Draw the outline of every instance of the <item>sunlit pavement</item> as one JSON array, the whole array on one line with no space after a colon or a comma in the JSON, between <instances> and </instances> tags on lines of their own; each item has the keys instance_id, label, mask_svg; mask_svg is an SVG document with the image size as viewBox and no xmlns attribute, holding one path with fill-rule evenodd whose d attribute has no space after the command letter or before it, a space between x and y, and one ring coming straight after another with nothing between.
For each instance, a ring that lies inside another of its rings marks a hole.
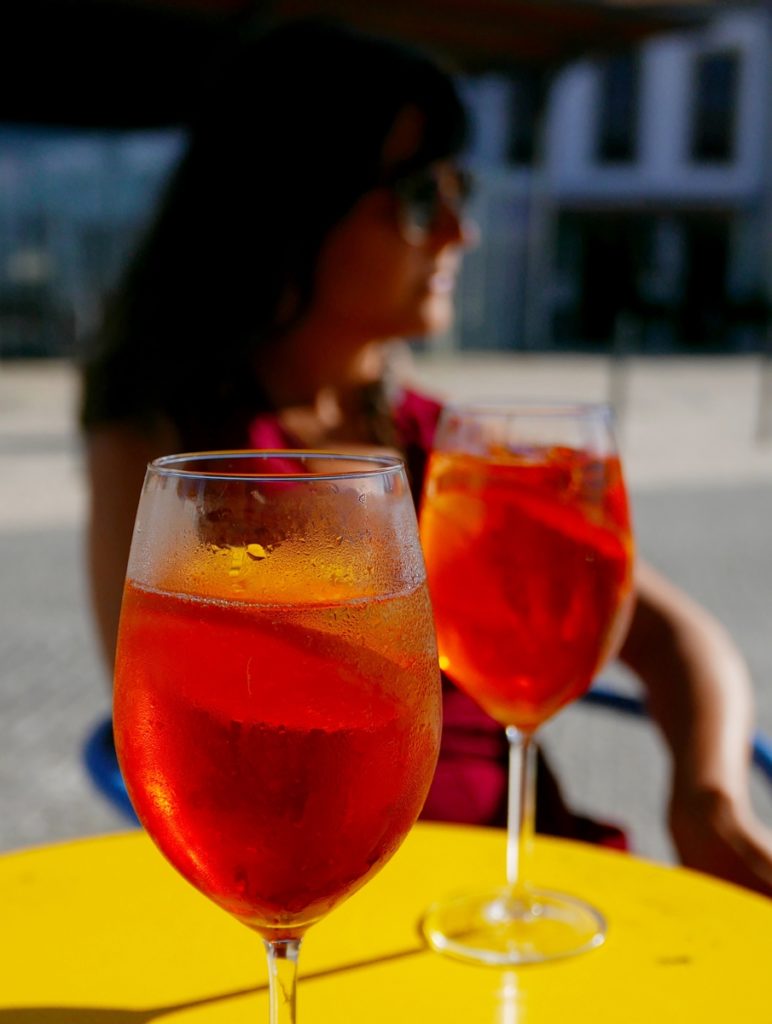
<instances>
[{"instance_id":1,"label":"sunlit pavement","mask_svg":"<svg viewBox=\"0 0 772 1024\"><path fill-rule=\"evenodd\" d=\"M619 432L631 490L640 551L719 615L730 628L754 671L760 726L772 734L772 439L760 440L762 372L758 358L633 360L613 365L601 358L532 356L456 358L433 356L416 363L414 373L425 388L450 397L533 397L615 401L619 412ZM82 538L85 498L79 442L74 424L77 384L73 369L62 363L0 363L0 800L0 850L125 827L123 820L92 788L79 761L83 741L92 724L109 710L107 675L99 659L89 617L83 569ZM544 739L576 807L629 826L638 852L667 859L671 852L660 821L668 765L650 725L579 706L564 711L544 732ZM754 789L758 811L772 825L772 793L759 782ZM606 675L627 688L634 683L612 669Z\"/></svg>"}]
</instances>

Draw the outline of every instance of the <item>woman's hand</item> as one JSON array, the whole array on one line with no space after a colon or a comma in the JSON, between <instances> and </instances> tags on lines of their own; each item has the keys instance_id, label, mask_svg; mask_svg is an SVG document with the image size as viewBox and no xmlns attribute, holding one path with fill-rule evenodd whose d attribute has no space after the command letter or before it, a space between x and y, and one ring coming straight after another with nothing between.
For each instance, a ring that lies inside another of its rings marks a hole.
<instances>
[{"instance_id":1,"label":"woman's hand","mask_svg":"<svg viewBox=\"0 0 772 1024\"><path fill-rule=\"evenodd\" d=\"M676 791L672 795L669 811L669 823L672 837L683 864L772 897L772 830L758 821L749 805L741 806L726 793L706 791L688 794Z\"/></svg>"}]
</instances>

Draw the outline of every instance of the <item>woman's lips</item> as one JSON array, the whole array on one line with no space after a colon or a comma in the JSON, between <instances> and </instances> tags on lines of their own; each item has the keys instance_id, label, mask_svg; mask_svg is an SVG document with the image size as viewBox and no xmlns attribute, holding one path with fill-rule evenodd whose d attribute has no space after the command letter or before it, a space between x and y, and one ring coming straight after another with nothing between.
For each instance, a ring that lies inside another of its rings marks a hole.
<instances>
[{"instance_id":1,"label":"woman's lips","mask_svg":"<svg viewBox=\"0 0 772 1024\"><path fill-rule=\"evenodd\" d=\"M456 280L456 274L455 270L442 268L432 273L428 279L427 286L427 290L435 294L446 294L452 292L455 286Z\"/></svg>"}]
</instances>

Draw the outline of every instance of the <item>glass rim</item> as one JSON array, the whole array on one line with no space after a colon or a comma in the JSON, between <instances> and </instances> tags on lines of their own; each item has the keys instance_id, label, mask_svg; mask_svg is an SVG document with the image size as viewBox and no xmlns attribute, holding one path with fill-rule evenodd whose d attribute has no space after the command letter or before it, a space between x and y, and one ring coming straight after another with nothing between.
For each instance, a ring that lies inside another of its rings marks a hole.
<instances>
[{"instance_id":1,"label":"glass rim","mask_svg":"<svg viewBox=\"0 0 772 1024\"><path fill-rule=\"evenodd\" d=\"M614 413L612 405L607 401L560 399L500 398L464 400L453 400L446 403L443 408L442 415L463 414L474 416L488 415L504 417L551 417L568 418L572 416L596 414L613 419Z\"/></svg>"},{"instance_id":2,"label":"glass rim","mask_svg":"<svg viewBox=\"0 0 772 1024\"><path fill-rule=\"evenodd\" d=\"M159 476L189 479L207 479L252 482L256 481L267 482L332 481L369 478L397 473L404 471L404 461L399 456L358 454L315 449L224 449L222 450L190 452L161 456L148 464L148 470ZM368 465L349 470L299 473L291 471L250 472L226 471L206 468L207 464L230 461L266 460L271 459L300 459L307 460L315 458ZM196 469L187 468L184 464L193 462L200 463Z\"/></svg>"}]
</instances>

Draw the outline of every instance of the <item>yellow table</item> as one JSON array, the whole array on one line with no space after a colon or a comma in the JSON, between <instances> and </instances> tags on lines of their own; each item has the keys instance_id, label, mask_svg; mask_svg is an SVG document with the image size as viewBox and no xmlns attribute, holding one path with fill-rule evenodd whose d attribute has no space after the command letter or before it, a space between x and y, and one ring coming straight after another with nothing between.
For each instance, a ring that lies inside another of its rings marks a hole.
<instances>
[{"instance_id":1,"label":"yellow table","mask_svg":"<svg viewBox=\"0 0 772 1024\"><path fill-rule=\"evenodd\" d=\"M504 867L504 836L497 831L420 824L384 871L309 933L303 945L298 1006L299 1024L413 1024L417 1022L508 1024L656 1024L724 1021L767 1024L772 1020L772 901L684 870L654 865L623 854L542 838L535 849L534 881L580 894L600 908L610 923L605 946L575 959L505 970L461 964L424 949L416 924L428 901L473 883L498 884ZM215 908L177 876L140 832L20 852L0 857L0 1024L140 1024L157 1020L190 1024L268 1024L264 955L259 938Z\"/></svg>"}]
</instances>

